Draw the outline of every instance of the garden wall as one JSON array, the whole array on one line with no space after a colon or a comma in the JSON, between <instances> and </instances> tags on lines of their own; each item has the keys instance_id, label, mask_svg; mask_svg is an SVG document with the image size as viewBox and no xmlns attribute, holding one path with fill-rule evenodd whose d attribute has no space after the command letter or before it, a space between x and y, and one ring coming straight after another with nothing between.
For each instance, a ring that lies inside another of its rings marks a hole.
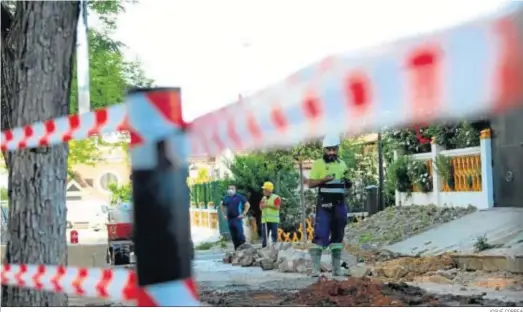
<instances>
[{"instance_id":1,"label":"garden wall","mask_svg":"<svg viewBox=\"0 0 523 312\"><path fill-rule=\"evenodd\" d=\"M481 131L480 142L480 146L460 149L444 150L433 141L431 145L431 152L411 155L414 160L425 161L430 175L432 179L432 191L428 192L423 192L418 188L414 187L412 192L407 193L396 191L395 197L396 205L421 205L434 204L438 206L464 206L471 205L475 206L479 209L488 209L493 207L493 190L491 144L491 131L489 129ZM452 169L444 178L437 168L438 155L446 156L450 161Z\"/></svg>"}]
</instances>

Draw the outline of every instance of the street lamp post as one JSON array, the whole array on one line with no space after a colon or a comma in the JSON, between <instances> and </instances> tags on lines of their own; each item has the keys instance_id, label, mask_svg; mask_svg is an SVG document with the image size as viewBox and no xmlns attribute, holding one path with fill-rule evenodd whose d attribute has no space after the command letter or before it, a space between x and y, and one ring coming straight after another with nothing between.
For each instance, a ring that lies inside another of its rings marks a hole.
<instances>
[{"instance_id":1,"label":"street lamp post","mask_svg":"<svg viewBox=\"0 0 523 312\"><path fill-rule=\"evenodd\" d=\"M82 114L90 112L90 81L89 69L88 24L87 17L88 15L87 0L82 0L80 3L80 20L77 27L77 45L76 49L77 69L77 76L78 98L77 96L78 113Z\"/></svg>"},{"instance_id":2,"label":"street lamp post","mask_svg":"<svg viewBox=\"0 0 523 312\"><path fill-rule=\"evenodd\" d=\"M299 166L300 196L300 205L301 217L302 231L302 235L301 239L303 243L306 243L307 239L306 222L305 199L304 194L304 183L303 164L303 160L301 156L301 148L294 157L295 160L298 161Z\"/></svg>"},{"instance_id":3,"label":"street lamp post","mask_svg":"<svg viewBox=\"0 0 523 312\"><path fill-rule=\"evenodd\" d=\"M378 200L378 211L382 211L384 208L384 178L383 157L383 148L382 133L380 130L378 133L378 161L379 179Z\"/></svg>"},{"instance_id":4,"label":"street lamp post","mask_svg":"<svg viewBox=\"0 0 523 312\"><path fill-rule=\"evenodd\" d=\"M304 181L303 168L303 162L300 158L299 166L300 174L300 200L301 214L302 234L302 242L306 244L307 238L306 215L305 207L304 186Z\"/></svg>"}]
</instances>

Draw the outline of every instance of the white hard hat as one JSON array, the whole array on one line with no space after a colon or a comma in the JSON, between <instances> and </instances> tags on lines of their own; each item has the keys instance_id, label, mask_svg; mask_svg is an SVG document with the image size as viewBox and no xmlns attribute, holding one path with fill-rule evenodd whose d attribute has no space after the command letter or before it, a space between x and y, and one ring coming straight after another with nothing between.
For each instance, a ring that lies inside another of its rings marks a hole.
<instances>
[{"instance_id":1,"label":"white hard hat","mask_svg":"<svg viewBox=\"0 0 523 312\"><path fill-rule=\"evenodd\" d=\"M339 146L340 144L340 140L339 135L338 135L329 134L325 136L323 142L323 146L324 148L328 147L332 147Z\"/></svg>"}]
</instances>

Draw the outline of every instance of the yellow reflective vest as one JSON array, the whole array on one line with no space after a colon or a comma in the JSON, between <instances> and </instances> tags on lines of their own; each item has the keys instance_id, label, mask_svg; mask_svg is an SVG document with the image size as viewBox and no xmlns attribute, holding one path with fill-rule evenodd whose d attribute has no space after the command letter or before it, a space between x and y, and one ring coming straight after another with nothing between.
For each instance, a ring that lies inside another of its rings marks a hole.
<instances>
[{"instance_id":1,"label":"yellow reflective vest","mask_svg":"<svg viewBox=\"0 0 523 312\"><path fill-rule=\"evenodd\" d=\"M262 214L261 223L280 223L280 210L275 207L280 206L281 200L279 196L275 194L271 194L268 199L265 195L262 199L260 203L260 208L267 205L270 206L262 209Z\"/></svg>"}]
</instances>

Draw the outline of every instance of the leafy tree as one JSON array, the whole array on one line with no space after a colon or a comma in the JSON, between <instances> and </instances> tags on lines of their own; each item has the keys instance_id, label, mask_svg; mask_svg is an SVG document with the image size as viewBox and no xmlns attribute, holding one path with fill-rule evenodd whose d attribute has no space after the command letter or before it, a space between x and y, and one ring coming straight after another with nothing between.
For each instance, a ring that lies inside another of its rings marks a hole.
<instances>
[{"instance_id":1,"label":"leafy tree","mask_svg":"<svg viewBox=\"0 0 523 312\"><path fill-rule=\"evenodd\" d=\"M8 192L7 188L3 187L1 187L0 190L0 200L3 201L8 199Z\"/></svg>"},{"instance_id":2,"label":"leafy tree","mask_svg":"<svg viewBox=\"0 0 523 312\"><path fill-rule=\"evenodd\" d=\"M243 156L237 156L229 166L235 183L240 191L247 193L252 206L256 209L256 213L260 213L257 206L262 195L260 188L264 181L272 181L275 185L283 199L281 218L281 227L287 230L295 230L299 224L301 219L299 188L299 173L296 166L300 161L317 159L322 157L323 150L319 141L313 141L301 144L285 150L281 149L253 153ZM340 159L346 162L349 171L349 175L354 183L352 190L347 199L352 210L362 210L365 197L365 185L377 185L377 152L375 147L366 146L361 140L343 139L340 146ZM312 189L305 193L305 209L307 214L313 211L315 207L315 193Z\"/></svg>"},{"instance_id":3,"label":"leafy tree","mask_svg":"<svg viewBox=\"0 0 523 312\"><path fill-rule=\"evenodd\" d=\"M90 29L88 34L89 44L90 88L90 103L93 110L105 107L109 105L123 103L125 99L125 92L130 86L141 87L152 87L153 81L147 78L138 61L126 61L120 50L122 43L113 40L109 37L115 29L117 15L125 10L125 6L117 1L90 1L89 10L97 14L102 23L101 31ZM98 137L69 142L69 151L68 168L70 169L77 164L94 165L100 161L102 155L98 146L102 145L109 146ZM73 81L71 92L70 113L76 113L78 109L78 97L76 63L73 72ZM113 144L113 148L127 148L121 144Z\"/></svg>"},{"instance_id":4,"label":"leafy tree","mask_svg":"<svg viewBox=\"0 0 523 312\"><path fill-rule=\"evenodd\" d=\"M92 139L78 140L74 140L69 142L70 152L68 158L68 172L72 174L72 169L75 165L79 164L83 164L93 166L99 161L102 155L100 151L97 147L97 138L90 138Z\"/></svg>"},{"instance_id":5,"label":"leafy tree","mask_svg":"<svg viewBox=\"0 0 523 312\"><path fill-rule=\"evenodd\" d=\"M209 182L211 178L209 174L209 170L206 168L199 168L197 174L197 175L195 178L194 183L199 184L205 183Z\"/></svg>"},{"instance_id":6,"label":"leafy tree","mask_svg":"<svg viewBox=\"0 0 523 312\"><path fill-rule=\"evenodd\" d=\"M1 2L2 19L1 28L2 84L2 111L1 126L2 130L50 119L76 112L77 106L76 74L74 58L75 36L79 10L79 2L56 2L35 1L31 2ZM6 249L6 260L11 263L65 264L67 256L65 235L66 221L65 192L68 152L67 144L10 152L4 155L9 172L10 197L9 228L10 237ZM153 83L145 78L137 62L125 62L119 49L123 44L111 40L110 36L115 27L116 17L124 8L122 2L112 1L90 1L89 6L92 11L97 13L104 26L100 32L91 30L89 34L91 103L94 109L123 101L125 91L129 85L146 86ZM10 306L67 306L67 297L63 295L16 288L2 287L3 304ZM94 139L71 143L71 162L88 162L96 158Z\"/></svg>"},{"instance_id":7,"label":"leafy tree","mask_svg":"<svg viewBox=\"0 0 523 312\"><path fill-rule=\"evenodd\" d=\"M277 190L282 199L281 216L281 226L285 229L290 230L296 227L299 223L299 198L296 191L298 187L298 175L289 152L283 151L272 151L268 152L260 152L242 156L236 156L228 166L233 176L231 182L237 186L239 192L247 194L254 215L259 223L261 216L261 212L259 208L259 203L262 197L262 192L261 187L265 181L270 181L274 183Z\"/></svg>"},{"instance_id":8,"label":"leafy tree","mask_svg":"<svg viewBox=\"0 0 523 312\"><path fill-rule=\"evenodd\" d=\"M108 186L110 193L111 191L111 204L115 204L124 202L128 202L131 200L132 196L132 187L131 183L129 183L121 186L119 186L116 184L112 184Z\"/></svg>"}]
</instances>

